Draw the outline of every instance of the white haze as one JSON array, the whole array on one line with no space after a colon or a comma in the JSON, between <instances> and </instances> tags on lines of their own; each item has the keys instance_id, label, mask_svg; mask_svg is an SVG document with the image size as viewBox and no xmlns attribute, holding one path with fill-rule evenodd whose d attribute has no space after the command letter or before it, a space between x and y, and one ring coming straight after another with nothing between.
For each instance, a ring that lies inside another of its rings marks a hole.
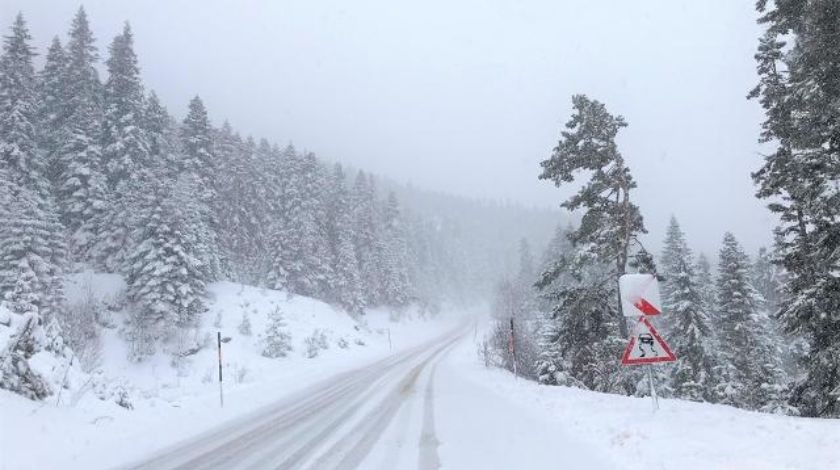
<instances>
[{"instance_id":1,"label":"white haze","mask_svg":"<svg viewBox=\"0 0 840 470\"><path fill-rule=\"evenodd\" d=\"M464 1L380 2L239 0L235 1L95 1L84 2L104 58L108 44L126 19L132 22L145 85L156 91L175 114L182 117L189 97L200 93L217 124L227 118L241 131L311 149L328 160L337 160L425 188L481 198L509 201L542 208L556 207L565 193L537 179L539 161L547 157L570 113L570 95L583 92L606 103L613 112L623 114L631 124L619 141L639 185L636 197L646 218L651 246L657 251L670 214L677 215L693 246L714 255L724 230L732 230L751 251L771 240L772 217L755 197L750 175L761 163L757 138L762 115L758 104L744 98L756 81L752 57L759 33L752 2L651 0L643 1ZM5 29L19 10L24 12L41 53L55 32L65 33L79 3L66 1L6 0L0 5L0 19Z\"/></svg>"}]
</instances>

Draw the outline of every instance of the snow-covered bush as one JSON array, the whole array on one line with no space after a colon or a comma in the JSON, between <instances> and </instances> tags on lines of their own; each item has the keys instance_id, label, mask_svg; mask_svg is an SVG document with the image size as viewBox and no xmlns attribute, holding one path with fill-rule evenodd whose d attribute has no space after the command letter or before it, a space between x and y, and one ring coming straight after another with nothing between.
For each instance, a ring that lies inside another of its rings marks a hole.
<instances>
[{"instance_id":1,"label":"snow-covered bush","mask_svg":"<svg viewBox=\"0 0 840 470\"><path fill-rule=\"evenodd\" d=\"M68 305L58 317L59 322L62 328L63 338L76 355L83 370L89 372L95 369L101 365L101 342L100 325L102 321L107 321L107 315L105 305L96 296L91 285L87 283L82 289L83 295L78 301Z\"/></svg>"},{"instance_id":2,"label":"snow-covered bush","mask_svg":"<svg viewBox=\"0 0 840 470\"><path fill-rule=\"evenodd\" d=\"M285 357L288 352L292 350L291 343L291 337L286 328L286 323L280 308L276 307L269 315L269 323L262 339L263 344L262 355L269 358Z\"/></svg>"},{"instance_id":3,"label":"snow-covered bush","mask_svg":"<svg viewBox=\"0 0 840 470\"><path fill-rule=\"evenodd\" d=\"M238 331L244 336L252 336L252 329L250 320L246 311L242 317L242 319L238 327Z\"/></svg>"},{"instance_id":4,"label":"snow-covered bush","mask_svg":"<svg viewBox=\"0 0 840 470\"><path fill-rule=\"evenodd\" d=\"M329 346L327 341L327 337L324 331L316 328L309 337L305 338L306 354L308 358L313 358L318 356L321 350L326 350Z\"/></svg>"}]
</instances>

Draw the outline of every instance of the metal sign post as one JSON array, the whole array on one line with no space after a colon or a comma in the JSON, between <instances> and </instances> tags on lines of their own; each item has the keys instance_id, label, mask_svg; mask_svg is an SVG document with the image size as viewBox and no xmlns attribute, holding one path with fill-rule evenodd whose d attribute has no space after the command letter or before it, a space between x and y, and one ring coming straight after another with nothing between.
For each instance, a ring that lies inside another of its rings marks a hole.
<instances>
[{"instance_id":1,"label":"metal sign post","mask_svg":"<svg viewBox=\"0 0 840 470\"><path fill-rule=\"evenodd\" d=\"M653 404L653 412L657 411L659 408L657 392L656 391L652 366L649 364L647 367L649 382Z\"/></svg>"},{"instance_id":2,"label":"metal sign post","mask_svg":"<svg viewBox=\"0 0 840 470\"><path fill-rule=\"evenodd\" d=\"M221 408L224 406L223 389L222 358L222 341L221 334L220 330L217 334L218 356L218 368L220 403Z\"/></svg>"}]
</instances>

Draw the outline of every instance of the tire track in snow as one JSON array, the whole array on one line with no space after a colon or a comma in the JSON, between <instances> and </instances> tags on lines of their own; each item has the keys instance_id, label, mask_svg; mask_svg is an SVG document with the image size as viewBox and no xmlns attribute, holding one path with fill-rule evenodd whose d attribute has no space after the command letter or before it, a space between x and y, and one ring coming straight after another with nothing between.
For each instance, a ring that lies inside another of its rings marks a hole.
<instances>
[{"instance_id":1,"label":"tire track in snow","mask_svg":"<svg viewBox=\"0 0 840 470\"><path fill-rule=\"evenodd\" d=\"M418 470L438 470L440 467L440 461L438 453L439 442L435 432L434 407L434 380L437 364L434 364L431 369L424 396L423 413L423 421L419 445Z\"/></svg>"},{"instance_id":2,"label":"tire track in snow","mask_svg":"<svg viewBox=\"0 0 840 470\"><path fill-rule=\"evenodd\" d=\"M458 337L437 348L432 354L410 370L388 393L378 406L368 413L348 432L307 468L314 470L329 468L339 470L348 470L357 468L364 460L381 437L400 409L405 403L406 398L411 395L418 378L423 369L444 354L461 337Z\"/></svg>"},{"instance_id":3,"label":"tire track in snow","mask_svg":"<svg viewBox=\"0 0 840 470\"><path fill-rule=\"evenodd\" d=\"M299 468L308 461L325 459L332 454L327 466L315 466L309 468L354 468L362 462L379 439L403 404L407 392L411 390L423 368L454 344L463 334L459 332L358 369L341 374L287 397L279 403L237 419L212 431L204 433L131 468L144 469L176 469ZM375 408L352 425L364 403L375 403ZM322 454L325 443L334 435L339 437L326 454ZM388 390L383 398L379 387L395 381L397 385ZM420 359L420 362L404 373L404 366ZM352 424L350 431L340 433L342 426Z\"/></svg>"}]
</instances>

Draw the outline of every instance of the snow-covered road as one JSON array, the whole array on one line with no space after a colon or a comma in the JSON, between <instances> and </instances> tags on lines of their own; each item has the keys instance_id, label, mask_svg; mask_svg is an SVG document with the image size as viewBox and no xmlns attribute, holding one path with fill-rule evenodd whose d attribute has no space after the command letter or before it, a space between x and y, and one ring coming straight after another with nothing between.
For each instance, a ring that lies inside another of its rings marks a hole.
<instances>
[{"instance_id":1,"label":"snow-covered road","mask_svg":"<svg viewBox=\"0 0 840 470\"><path fill-rule=\"evenodd\" d=\"M306 388L271 405L162 451L149 459L129 467L140 469L404 469L470 468L497 469L544 467L561 448L566 463L586 463L589 469L607 468L598 464L593 452L586 452L577 442L563 440L562 432L537 417L511 409L508 403L483 388L460 378L457 366L446 359L451 348L468 346L466 330L462 328L422 345L358 369L342 373Z\"/></svg>"}]
</instances>

